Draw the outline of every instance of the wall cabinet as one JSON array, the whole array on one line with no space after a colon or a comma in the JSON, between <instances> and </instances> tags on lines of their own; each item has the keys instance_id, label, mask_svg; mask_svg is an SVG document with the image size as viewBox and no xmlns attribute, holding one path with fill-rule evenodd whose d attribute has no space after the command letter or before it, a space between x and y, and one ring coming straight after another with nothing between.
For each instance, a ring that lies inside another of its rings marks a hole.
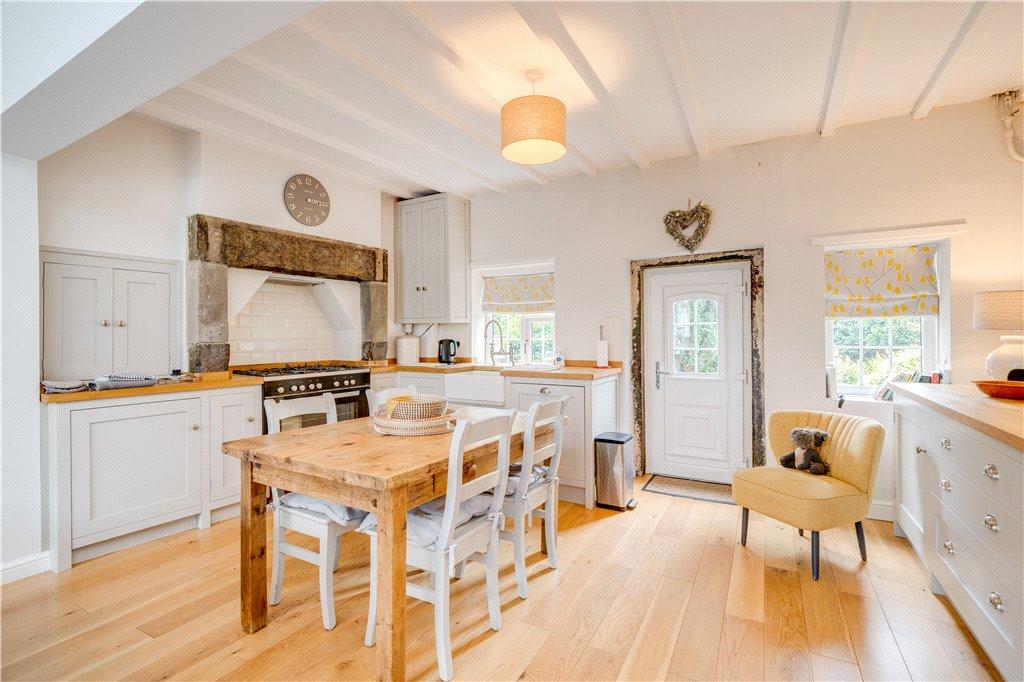
<instances>
[{"instance_id":1,"label":"wall cabinet","mask_svg":"<svg viewBox=\"0 0 1024 682\"><path fill-rule=\"evenodd\" d=\"M112 371L135 371L155 375L168 375L177 356L177 264L62 253L44 252L42 256L43 296L43 378L54 380L87 380Z\"/></svg>"},{"instance_id":2,"label":"wall cabinet","mask_svg":"<svg viewBox=\"0 0 1024 682\"><path fill-rule=\"evenodd\" d=\"M470 321L469 287L469 241L468 202L444 193L398 202L397 249L402 323L464 323Z\"/></svg>"},{"instance_id":3,"label":"wall cabinet","mask_svg":"<svg viewBox=\"0 0 1024 682\"><path fill-rule=\"evenodd\" d=\"M261 386L45 404L45 448L49 458L50 484L50 532L51 564L54 571L66 570L78 561L190 527L209 525L210 511L238 503L240 490L240 464L221 453L222 442L262 433Z\"/></svg>"}]
</instances>

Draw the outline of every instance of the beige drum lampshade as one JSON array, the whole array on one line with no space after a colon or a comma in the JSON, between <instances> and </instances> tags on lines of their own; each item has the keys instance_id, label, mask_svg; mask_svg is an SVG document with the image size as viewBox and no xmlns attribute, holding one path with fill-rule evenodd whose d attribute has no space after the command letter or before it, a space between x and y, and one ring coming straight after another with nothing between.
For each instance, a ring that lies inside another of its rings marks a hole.
<instances>
[{"instance_id":1,"label":"beige drum lampshade","mask_svg":"<svg viewBox=\"0 0 1024 682\"><path fill-rule=\"evenodd\" d=\"M974 309L973 326L975 330L992 330L1015 331L1024 329L1024 290L1004 290L1000 291L979 292L974 294L973 305Z\"/></svg>"},{"instance_id":2,"label":"beige drum lampshade","mask_svg":"<svg viewBox=\"0 0 1024 682\"><path fill-rule=\"evenodd\" d=\"M501 108L501 152L503 157L515 163L535 165L552 162L562 157L566 150L566 107L559 99L541 95L529 95L510 100Z\"/></svg>"}]
</instances>

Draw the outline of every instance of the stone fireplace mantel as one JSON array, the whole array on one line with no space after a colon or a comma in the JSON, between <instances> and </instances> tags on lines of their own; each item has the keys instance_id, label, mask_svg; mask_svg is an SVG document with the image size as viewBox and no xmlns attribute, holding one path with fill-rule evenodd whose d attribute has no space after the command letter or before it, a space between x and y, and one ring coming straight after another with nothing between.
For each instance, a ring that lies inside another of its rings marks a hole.
<instances>
[{"instance_id":1,"label":"stone fireplace mantel","mask_svg":"<svg viewBox=\"0 0 1024 682\"><path fill-rule=\"evenodd\" d=\"M388 254L386 249L272 228L197 213L188 219L187 324L189 367L190 371L223 371L228 368L230 356L228 341L228 268L238 268L359 282L361 290L362 342L362 358L369 360L385 359L387 344L387 288Z\"/></svg>"}]
</instances>

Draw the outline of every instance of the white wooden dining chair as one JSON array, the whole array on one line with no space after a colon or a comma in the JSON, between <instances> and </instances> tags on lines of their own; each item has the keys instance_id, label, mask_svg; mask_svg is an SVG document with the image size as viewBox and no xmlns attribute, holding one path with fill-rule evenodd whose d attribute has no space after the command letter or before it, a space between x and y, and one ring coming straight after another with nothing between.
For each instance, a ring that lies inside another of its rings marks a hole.
<instances>
[{"instance_id":1,"label":"white wooden dining chair","mask_svg":"<svg viewBox=\"0 0 1024 682\"><path fill-rule=\"evenodd\" d=\"M269 594L269 603L275 605L281 602L285 568L285 554L319 567L319 588L324 629L331 630L336 626L333 581L333 573L339 568L341 551L341 536L345 533L354 530L365 517L365 512L293 492L282 495L278 489L271 487L274 516L272 572ZM322 395L278 401L267 398L264 402L269 434L280 432L282 420L297 416L323 414L328 424L337 423L337 408L333 394L327 393ZM319 542L318 552L286 542L286 529L317 538Z\"/></svg>"},{"instance_id":2,"label":"white wooden dining chair","mask_svg":"<svg viewBox=\"0 0 1024 682\"><path fill-rule=\"evenodd\" d=\"M520 598L527 599L527 579L525 559L526 525L535 516L544 518L549 566L557 569L557 554L558 478L557 473L562 450L567 418L568 396L556 400L532 403L527 414L524 435L523 455L517 471L512 471L503 505L503 515L514 520L511 531L502 530L500 537L513 543L515 568ZM540 448L536 447L536 429L553 424L554 433L552 442Z\"/></svg>"},{"instance_id":3,"label":"white wooden dining chair","mask_svg":"<svg viewBox=\"0 0 1024 682\"><path fill-rule=\"evenodd\" d=\"M370 414L373 415L379 405L385 404L391 397L408 396L416 395L416 389L411 386L407 388L391 388L378 391L371 390L367 391L367 399Z\"/></svg>"},{"instance_id":4,"label":"white wooden dining chair","mask_svg":"<svg viewBox=\"0 0 1024 682\"><path fill-rule=\"evenodd\" d=\"M450 572L453 566L470 560L486 565L486 586L490 626L496 632L501 626L498 568L499 564L499 545L498 534L503 522L501 503L508 476L511 432L516 410L508 410L494 416L474 421L460 421L451 438L446 496L412 510L407 517L407 564L430 574L426 585L407 583L407 595L434 605L436 646L440 679L450 680L453 674L450 634ZM368 647L375 643L377 588L377 546L376 519L371 514L359 529L370 536L370 600L365 642ZM497 467L468 481L463 478L464 453L496 439L498 447Z\"/></svg>"}]
</instances>

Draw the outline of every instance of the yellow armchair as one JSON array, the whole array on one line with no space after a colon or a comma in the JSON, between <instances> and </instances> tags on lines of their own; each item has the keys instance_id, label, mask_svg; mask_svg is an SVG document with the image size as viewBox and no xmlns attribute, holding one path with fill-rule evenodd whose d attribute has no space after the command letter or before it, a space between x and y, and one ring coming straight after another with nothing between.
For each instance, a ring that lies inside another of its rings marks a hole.
<instances>
[{"instance_id":1,"label":"yellow armchair","mask_svg":"<svg viewBox=\"0 0 1024 682\"><path fill-rule=\"evenodd\" d=\"M812 571L815 581L819 576L819 532L853 522L856 529L862 560L866 561L866 548L862 522L870 507L885 434L883 426L873 419L846 415L808 411L781 411L771 414L768 424L769 445L776 460L793 449L790 437L790 430L799 427L816 428L828 432L829 436L821 450L821 456L831 467L828 475L818 476L802 471L774 466L755 467L736 471L733 477L733 498L742 508L741 544L745 545L750 508L797 528L802 536L804 529L811 530Z\"/></svg>"}]
</instances>

